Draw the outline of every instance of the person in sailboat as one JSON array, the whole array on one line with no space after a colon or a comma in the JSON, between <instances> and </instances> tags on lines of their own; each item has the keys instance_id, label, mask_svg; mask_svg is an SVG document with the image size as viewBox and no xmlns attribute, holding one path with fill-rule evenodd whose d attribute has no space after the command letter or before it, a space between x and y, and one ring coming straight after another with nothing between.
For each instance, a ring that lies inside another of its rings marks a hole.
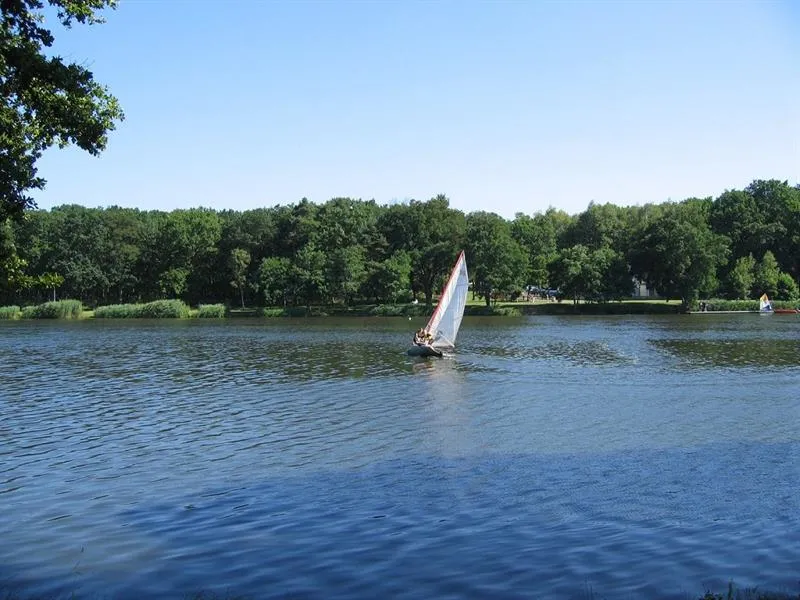
<instances>
[{"instance_id":1,"label":"person in sailboat","mask_svg":"<svg viewBox=\"0 0 800 600\"><path fill-rule=\"evenodd\" d=\"M421 328L414 334L414 343L418 345L429 345L433 340L433 336L423 328Z\"/></svg>"}]
</instances>

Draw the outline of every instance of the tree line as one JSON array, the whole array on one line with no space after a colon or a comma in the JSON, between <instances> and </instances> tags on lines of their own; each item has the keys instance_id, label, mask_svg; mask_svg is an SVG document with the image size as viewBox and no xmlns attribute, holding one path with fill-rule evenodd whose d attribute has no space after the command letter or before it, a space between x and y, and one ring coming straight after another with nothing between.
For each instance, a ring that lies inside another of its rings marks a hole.
<instances>
[{"instance_id":1,"label":"tree line","mask_svg":"<svg viewBox=\"0 0 800 600\"><path fill-rule=\"evenodd\" d=\"M489 303L495 298L515 299L528 286L557 289L563 299L604 302L631 297L635 281L644 283L664 297L680 299L686 307L700 297L753 298L764 292L779 300L797 300L800 269L800 187L776 180L755 180L744 190L727 190L717 197L627 207L593 204L576 216L552 208L530 216L519 212L512 221L484 210L466 214L452 207L445 196L393 205L339 197L319 205L303 199L295 204L241 211L200 208L165 212L113 207L99 209L67 204L47 211L34 210L0 224L0 304L24 305L58 297L79 299L90 306L179 298L190 304L295 306L406 302L416 297L432 303L460 249L465 248L473 292Z\"/></svg>"}]
</instances>

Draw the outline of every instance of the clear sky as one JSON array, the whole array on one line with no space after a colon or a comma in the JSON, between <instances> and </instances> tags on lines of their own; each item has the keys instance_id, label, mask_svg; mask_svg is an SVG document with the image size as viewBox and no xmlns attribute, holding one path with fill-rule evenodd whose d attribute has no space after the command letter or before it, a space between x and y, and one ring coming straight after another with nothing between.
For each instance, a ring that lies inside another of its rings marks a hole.
<instances>
[{"instance_id":1,"label":"clear sky","mask_svg":"<svg viewBox=\"0 0 800 600\"><path fill-rule=\"evenodd\" d=\"M49 186L35 195L41 209L67 203L169 210L199 206L240 210L295 202L304 196L319 204L339 195L375 200L380 204L447 194L453 207L466 211L489 210L511 219L517 211L531 215L552 206L577 215L591 202L627 205L709 196L767 177L800 182L800 3L792 1L664 1L586 2L383 0L338 1L266 0L122 0L103 25L56 31L55 53L84 64L119 98L127 115L100 158L75 150L49 150L38 165Z\"/></svg>"}]
</instances>

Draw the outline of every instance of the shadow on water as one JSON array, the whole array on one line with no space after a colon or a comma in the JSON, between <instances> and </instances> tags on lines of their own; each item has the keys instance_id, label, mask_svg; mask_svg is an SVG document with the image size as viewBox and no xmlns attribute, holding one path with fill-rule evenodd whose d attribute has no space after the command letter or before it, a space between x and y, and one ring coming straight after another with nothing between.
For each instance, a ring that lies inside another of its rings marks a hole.
<instances>
[{"instance_id":1,"label":"shadow on water","mask_svg":"<svg viewBox=\"0 0 800 600\"><path fill-rule=\"evenodd\" d=\"M741 585L760 585L765 570L786 575L770 583L788 587L795 584L797 565L791 539L800 526L800 504L793 481L763 485L750 468L762 461L797 461L796 444L713 444L699 451L612 453L588 459L571 455L519 455L450 460L421 455L376 463L365 469L315 472L256 481L231 481L227 486L178 493L170 500L143 501L117 512L118 546L131 554L114 557L118 564L104 566L101 557L90 558L92 539L75 539L86 548L71 559L72 570L60 573L49 565L6 564L0 571L0 580L50 596L73 590L78 597L173 598L204 590L217 594L269 598L481 597L527 598L544 589L553 598L584 598L587 582L600 598L696 598L705 586L722 590L732 575ZM769 523L751 518L750 505L756 501L772 517ZM731 479L715 480L718 461L734 466ZM10 579L19 571L42 573L42 578Z\"/></svg>"}]
</instances>

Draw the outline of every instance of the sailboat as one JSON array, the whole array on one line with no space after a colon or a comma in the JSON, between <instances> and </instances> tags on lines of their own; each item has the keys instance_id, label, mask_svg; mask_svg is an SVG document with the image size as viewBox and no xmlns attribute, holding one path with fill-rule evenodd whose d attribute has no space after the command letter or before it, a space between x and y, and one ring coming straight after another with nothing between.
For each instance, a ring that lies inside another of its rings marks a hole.
<instances>
[{"instance_id":1,"label":"sailboat","mask_svg":"<svg viewBox=\"0 0 800 600\"><path fill-rule=\"evenodd\" d=\"M408 355L419 356L443 356L444 352L454 349L457 336L463 316L468 290L468 275L464 251L461 251L456 261L436 307L427 324L422 331L415 335L414 343L408 350Z\"/></svg>"},{"instance_id":2,"label":"sailboat","mask_svg":"<svg viewBox=\"0 0 800 600\"><path fill-rule=\"evenodd\" d=\"M773 313L773 308L769 299L765 292L760 298L760 307L759 312L764 314Z\"/></svg>"},{"instance_id":3,"label":"sailboat","mask_svg":"<svg viewBox=\"0 0 800 600\"><path fill-rule=\"evenodd\" d=\"M771 303L766 293L761 296L760 301L760 313L765 314L796 314L800 313L800 310L792 308L787 309L785 308L774 308Z\"/></svg>"}]
</instances>

